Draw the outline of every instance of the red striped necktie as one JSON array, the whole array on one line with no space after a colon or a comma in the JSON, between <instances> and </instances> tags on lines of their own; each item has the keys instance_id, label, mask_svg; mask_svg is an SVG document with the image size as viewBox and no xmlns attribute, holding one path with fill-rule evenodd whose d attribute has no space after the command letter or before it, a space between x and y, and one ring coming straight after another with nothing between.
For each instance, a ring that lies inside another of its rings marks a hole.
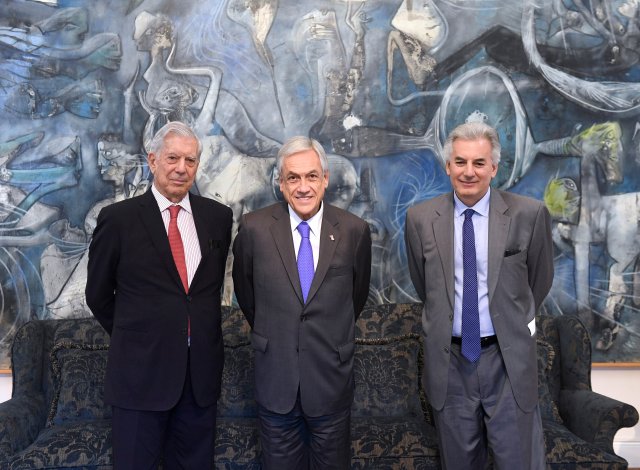
<instances>
[{"instance_id":1,"label":"red striped necktie","mask_svg":"<svg viewBox=\"0 0 640 470\"><path fill-rule=\"evenodd\" d=\"M185 292L188 292L189 288L184 248L181 236L178 228L177 221L178 214L181 208L179 205L173 205L169 207L170 219L168 230L168 237L172 255L182 282Z\"/></svg>"}]
</instances>

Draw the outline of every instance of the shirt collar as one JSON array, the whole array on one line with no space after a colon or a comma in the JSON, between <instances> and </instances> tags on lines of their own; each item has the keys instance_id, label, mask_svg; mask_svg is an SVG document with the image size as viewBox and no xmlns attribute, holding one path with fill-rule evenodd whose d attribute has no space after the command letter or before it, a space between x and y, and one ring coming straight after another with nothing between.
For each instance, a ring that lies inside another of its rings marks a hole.
<instances>
[{"instance_id":1,"label":"shirt collar","mask_svg":"<svg viewBox=\"0 0 640 470\"><path fill-rule=\"evenodd\" d=\"M324 204L321 202L321 206L316 214L306 221L309 226L311 231L314 235L319 236L323 214ZM293 209L289 204L288 209L289 213L292 232L297 230L298 225L303 221Z\"/></svg>"},{"instance_id":2,"label":"shirt collar","mask_svg":"<svg viewBox=\"0 0 640 470\"><path fill-rule=\"evenodd\" d=\"M153 184L151 189L154 196L161 212L167 210L170 206L175 205L179 205L182 209L191 214L192 213L191 208L189 196L188 192L182 200L176 204L172 202L159 192Z\"/></svg>"},{"instance_id":3,"label":"shirt collar","mask_svg":"<svg viewBox=\"0 0 640 470\"><path fill-rule=\"evenodd\" d=\"M470 208L480 215L484 217L488 217L489 213L490 200L490 196L491 188L489 188L486 193L474 206L470 207L466 206L458 197L454 191L455 216L460 217L466 209Z\"/></svg>"}]
</instances>

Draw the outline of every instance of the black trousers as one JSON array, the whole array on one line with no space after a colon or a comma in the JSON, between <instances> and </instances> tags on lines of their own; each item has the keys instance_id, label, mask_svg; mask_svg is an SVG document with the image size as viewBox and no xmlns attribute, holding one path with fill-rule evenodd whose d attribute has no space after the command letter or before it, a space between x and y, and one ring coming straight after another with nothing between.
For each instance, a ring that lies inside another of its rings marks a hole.
<instances>
[{"instance_id":1,"label":"black trousers","mask_svg":"<svg viewBox=\"0 0 640 470\"><path fill-rule=\"evenodd\" d=\"M112 438L114 470L136 470L157 469L162 456L164 470L178 469L195 470L211 469L213 465L215 442L216 404L204 408L197 405L192 392L190 372L187 372L182 394L178 402L171 410L163 411L131 410L113 406Z\"/></svg>"},{"instance_id":2,"label":"black trousers","mask_svg":"<svg viewBox=\"0 0 640 470\"><path fill-rule=\"evenodd\" d=\"M262 453L261 460L263 470L345 470L350 468L350 407L332 414L318 417L307 416L302 409L299 395L295 405L289 413L283 414L274 413L259 405L258 412Z\"/></svg>"}]
</instances>

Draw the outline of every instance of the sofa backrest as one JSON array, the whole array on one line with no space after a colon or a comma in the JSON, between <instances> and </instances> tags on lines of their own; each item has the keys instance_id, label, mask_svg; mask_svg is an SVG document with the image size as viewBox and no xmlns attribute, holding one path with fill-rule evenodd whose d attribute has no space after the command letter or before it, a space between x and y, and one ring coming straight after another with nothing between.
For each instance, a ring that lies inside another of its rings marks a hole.
<instances>
[{"instance_id":1,"label":"sofa backrest","mask_svg":"<svg viewBox=\"0 0 640 470\"><path fill-rule=\"evenodd\" d=\"M71 419L85 419L89 417L108 417L110 412L102 403L101 384L109 341L109 337L99 324L92 318L32 321L22 326L16 334L12 350L12 365L14 373L14 393L43 393L48 408L46 419L49 426ZM356 352L354 360L355 394L352 416L416 416L422 414L430 421L430 413L421 384L422 361L421 316L422 305L417 303L366 306L356 323ZM540 375L540 394L547 417L553 417L561 388L590 389L590 372L591 346L588 332L576 317L541 315L537 320ZM250 345L250 329L239 308L222 307L222 320L225 348L225 363L222 392L218 405L219 414L225 416L256 416L253 381L253 351Z\"/></svg>"},{"instance_id":2,"label":"sofa backrest","mask_svg":"<svg viewBox=\"0 0 640 470\"><path fill-rule=\"evenodd\" d=\"M549 343L555 351L555 358L551 369L548 375L549 389L554 399L559 400L560 389L585 390L591 390L591 339L587 329L578 317L571 315L539 315L537 319L538 338Z\"/></svg>"}]
</instances>

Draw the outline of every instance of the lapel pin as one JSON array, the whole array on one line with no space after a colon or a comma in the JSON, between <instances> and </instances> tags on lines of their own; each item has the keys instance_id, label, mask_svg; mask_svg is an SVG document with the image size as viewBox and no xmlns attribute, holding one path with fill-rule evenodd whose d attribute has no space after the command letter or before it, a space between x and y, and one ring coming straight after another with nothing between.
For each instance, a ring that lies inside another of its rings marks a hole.
<instances>
[{"instance_id":1,"label":"lapel pin","mask_svg":"<svg viewBox=\"0 0 640 470\"><path fill-rule=\"evenodd\" d=\"M334 235L332 234L330 234L329 237L331 241L335 241Z\"/></svg>"}]
</instances>

